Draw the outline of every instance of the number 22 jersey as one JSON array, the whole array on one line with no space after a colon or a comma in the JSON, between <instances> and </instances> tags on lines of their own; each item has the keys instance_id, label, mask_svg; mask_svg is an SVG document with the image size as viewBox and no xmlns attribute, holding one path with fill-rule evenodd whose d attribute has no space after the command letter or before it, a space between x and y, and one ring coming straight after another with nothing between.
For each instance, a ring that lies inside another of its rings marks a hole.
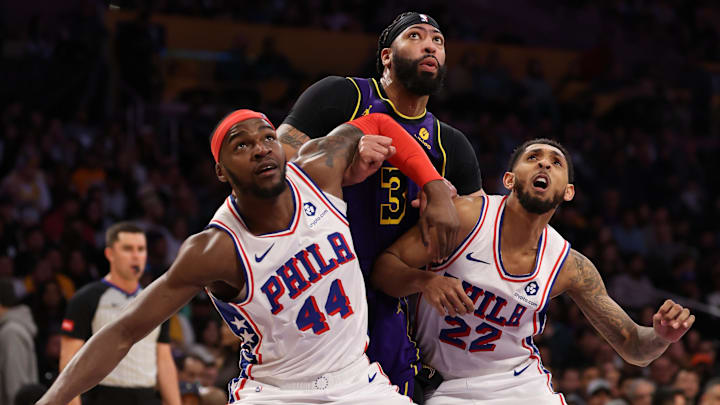
<instances>
[{"instance_id":1,"label":"number 22 jersey","mask_svg":"<svg viewBox=\"0 0 720 405\"><path fill-rule=\"evenodd\" d=\"M542 366L539 353L531 337L541 333L545 324L547 307L552 287L570 250L570 244L556 231L547 224L539 239L535 267L531 273L523 275L513 275L507 272L503 265L500 247L502 222L507 196L485 196L481 213L475 226L466 238L446 262L435 267L431 270L460 280L465 291L474 303L474 312L456 316L442 316L420 296L417 305L417 328L419 344L423 353L425 362L440 372L445 379L472 377L507 372L529 360L540 373L550 375Z\"/></svg>"},{"instance_id":2,"label":"number 22 jersey","mask_svg":"<svg viewBox=\"0 0 720 405\"><path fill-rule=\"evenodd\" d=\"M240 378L262 380L268 378L284 381L306 381L324 373L340 370L362 357L367 346L367 307L364 281L357 260L345 213L345 203L340 199L324 193L300 167L291 162L287 164L286 181L292 194L295 210L292 221L286 230L264 235L253 235L246 226L232 196L228 197L215 214L209 225L225 232L232 238L246 280L245 297L242 302L225 302L210 294L213 303L232 332L241 340L240 363Z\"/></svg>"}]
</instances>

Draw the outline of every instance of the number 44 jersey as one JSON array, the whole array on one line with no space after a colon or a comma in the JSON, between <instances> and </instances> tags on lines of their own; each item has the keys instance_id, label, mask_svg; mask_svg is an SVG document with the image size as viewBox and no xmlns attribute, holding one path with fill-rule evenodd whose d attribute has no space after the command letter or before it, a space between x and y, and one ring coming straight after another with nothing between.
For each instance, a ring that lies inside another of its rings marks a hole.
<instances>
[{"instance_id":1,"label":"number 44 jersey","mask_svg":"<svg viewBox=\"0 0 720 405\"><path fill-rule=\"evenodd\" d=\"M520 365L530 362L529 372L546 374L549 382L549 373L543 368L539 353L531 337L541 333L545 324L547 307L552 287L570 250L569 244L549 225L545 227L538 241L535 266L531 273L522 275L511 275L503 265L500 247L502 222L507 196L485 196L483 203L483 208L476 225L463 242L445 263L431 269L445 276L459 279L465 291L474 303L475 311L461 316L440 316L436 309L427 303L422 296L418 298L417 311L417 331L424 362L436 369L446 379L474 377L513 371Z\"/></svg>"},{"instance_id":2,"label":"number 44 jersey","mask_svg":"<svg viewBox=\"0 0 720 405\"><path fill-rule=\"evenodd\" d=\"M231 195L215 213L209 225L227 233L233 240L246 282L244 300L237 302L225 302L211 295L212 301L232 332L241 340L240 365L240 378L262 380L266 378L285 382L306 381L322 374L345 368L363 356L367 345L367 308L364 282L356 257L345 213L345 203L340 199L322 192L309 176L293 163L286 165L286 181L292 194L295 210L292 221L285 230L257 236L250 233Z\"/></svg>"}]
</instances>

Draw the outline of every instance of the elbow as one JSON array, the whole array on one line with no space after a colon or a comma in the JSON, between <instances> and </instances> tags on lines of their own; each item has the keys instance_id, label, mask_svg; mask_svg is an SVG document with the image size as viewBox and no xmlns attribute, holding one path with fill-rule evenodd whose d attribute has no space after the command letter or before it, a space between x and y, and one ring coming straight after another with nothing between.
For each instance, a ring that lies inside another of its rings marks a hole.
<instances>
[{"instance_id":1,"label":"elbow","mask_svg":"<svg viewBox=\"0 0 720 405\"><path fill-rule=\"evenodd\" d=\"M381 270L378 269L377 263L376 263L371 270L370 275L370 283L373 288L380 290L386 293L387 293L383 287L382 279Z\"/></svg>"},{"instance_id":2,"label":"elbow","mask_svg":"<svg viewBox=\"0 0 720 405\"><path fill-rule=\"evenodd\" d=\"M381 261L376 262L371 271L370 278L370 283L372 287L390 296L398 298L402 296L397 294L393 289L389 283L390 281L389 275L383 269Z\"/></svg>"},{"instance_id":3,"label":"elbow","mask_svg":"<svg viewBox=\"0 0 720 405\"><path fill-rule=\"evenodd\" d=\"M134 328L127 326L122 322L117 322L107 333L112 333L117 335L119 340L117 347L121 350L124 351L129 351L132 346L143 338L146 335L138 328Z\"/></svg>"},{"instance_id":4,"label":"elbow","mask_svg":"<svg viewBox=\"0 0 720 405\"><path fill-rule=\"evenodd\" d=\"M628 358L630 357L623 356L624 360L628 363L635 366L642 367L647 367L652 361L652 359L648 359Z\"/></svg>"}]
</instances>

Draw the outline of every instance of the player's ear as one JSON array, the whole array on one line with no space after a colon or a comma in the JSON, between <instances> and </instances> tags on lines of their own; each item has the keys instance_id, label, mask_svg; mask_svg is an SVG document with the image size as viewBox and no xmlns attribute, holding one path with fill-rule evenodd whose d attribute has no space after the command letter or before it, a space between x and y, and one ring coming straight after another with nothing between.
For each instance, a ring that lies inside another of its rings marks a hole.
<instances>
[{"instance_id":1,"label":"player's ear","mask_svg":"<svg viewBox=\"0 0 720 405\"><path fill-rule=\"evenodd\" d=\"M391 62L392 56L392 49L389 47L381 50L381 55L380 53L382 63L384 67L388 68Z\"/></svg>"},{"instance_id":2,"label":"player's ear","mask_svg":"<svg viewBox=\"0 0 720 405\"><path fill-rule=\"evenodd\" d=\"M574 185L572 184L567 184L565 190L564 195L563 197L566 202L570 201L574 198L575 192Z\"/></svg>"},{"instance_id":3,"label":"player's ear","mask_svg":"<svg viewBox=\"0 0 720 405\"><path fill-rule=\"evenodd\" d=\"M227 178L224 173L224 171L221 165L220 165L218 161L215 166L216 175L220 182L228 182Z\"/></svg>"},{"instance_id":4,"label":"player's ear","mask_svg":"<svg viewBox=\"0 0 720 405\"><path fill-rule=\"evenodd\" d=\"M503 185L507 190L512 191L515 184L516 178L514 173L510 172L506 172L503 176Z\"/></svg>"}]
</instances>

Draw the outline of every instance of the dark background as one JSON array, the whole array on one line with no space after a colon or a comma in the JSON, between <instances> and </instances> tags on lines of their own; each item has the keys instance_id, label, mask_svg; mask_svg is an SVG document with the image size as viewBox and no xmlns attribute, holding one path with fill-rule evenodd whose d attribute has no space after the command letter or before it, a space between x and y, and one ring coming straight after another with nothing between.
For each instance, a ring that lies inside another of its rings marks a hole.
<instances>
[{"instance_id":1,"label":"dark background","mask_svg":"<svg viewBox=\"0 0 720 405\"><path fill-rule=\"evenodd\" d=\"M640 323L646 324L664 297L675 297L699 316L695 329L646 370L623 365L566 297L552 301L547 330L536 340L560 390L573 393L575 386L562 377L576 369L582 378L579 395L594 376L614 381L642 374L662 385L671 385L678 367L696 368L703 380L717 374L717 315L720 311L720 193L718 117L720 73L720 7L713 1L456 1L258 1L206 0L97 2L93 0L2 2L0 8L0 277L14 277L19 295L31 307L40 330L36 344L43 382L48 385L57 373L58 331L66 302L77 288L106 274L107 264L102 254L105 229L116 220L135 220L148 230L149 255L145 283L166 271L183 239L202 229L229 190L215 179L207 138L219 118L231 109L247 107L266 112L277 126L302 90L325 75L374 76L374 54L379 33L400 11L423 11L437 19L447 39L449 73L442 93L431 98L429 110L467 135L476 151L487 193L502 193L500 180L512 149L524 140L540 136L558 139L570 149L576 168L576 199L559 210L552 223L575 247L596 263L612 296ZM201 295L176 318L174 347L177 356L197 346L219 359L233 350L221 342L222 329Z\"/></svg>"}]
</instances>

